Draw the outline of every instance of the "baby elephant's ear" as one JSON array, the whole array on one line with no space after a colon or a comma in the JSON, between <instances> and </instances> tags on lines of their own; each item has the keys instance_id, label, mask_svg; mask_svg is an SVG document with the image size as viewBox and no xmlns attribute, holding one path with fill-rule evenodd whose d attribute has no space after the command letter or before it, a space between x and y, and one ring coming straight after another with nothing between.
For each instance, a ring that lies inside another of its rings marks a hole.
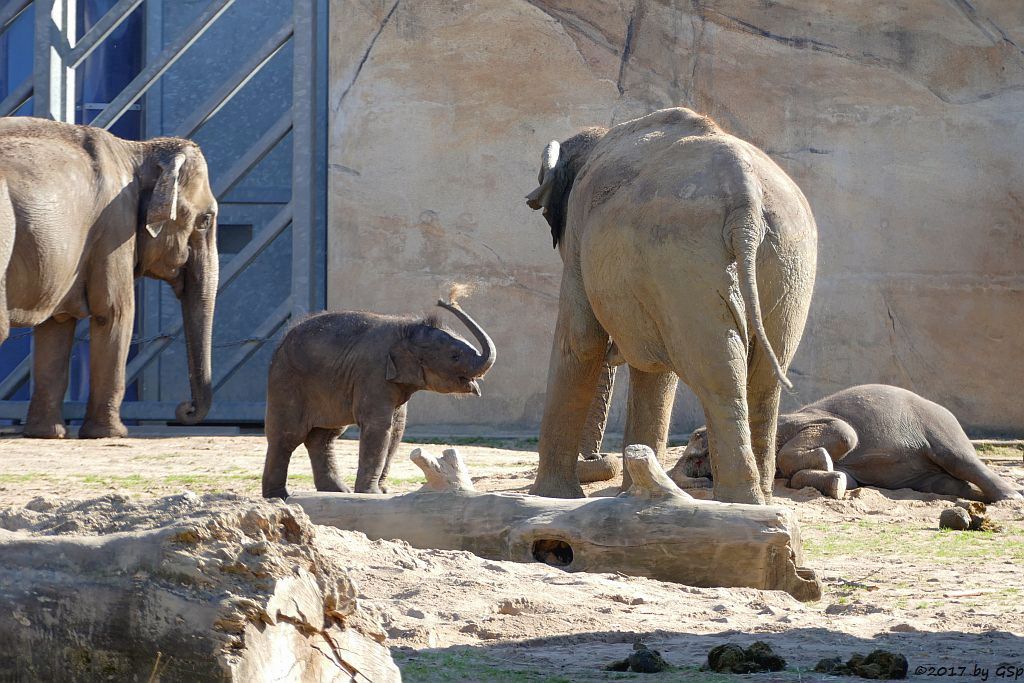
<instances>
[{"instance_id":1,"label":"baby elephant's ear","mask_svg":"<svg viewBox=\"0 0 1024 683\"><path fill-rule=\"evenodd\" d=\"M387 356L385 380L394 383L408 385L420 388L427 387L422 367L414 356L410 354L396 354L389 352Z\"/></svg>"}]
</instances>

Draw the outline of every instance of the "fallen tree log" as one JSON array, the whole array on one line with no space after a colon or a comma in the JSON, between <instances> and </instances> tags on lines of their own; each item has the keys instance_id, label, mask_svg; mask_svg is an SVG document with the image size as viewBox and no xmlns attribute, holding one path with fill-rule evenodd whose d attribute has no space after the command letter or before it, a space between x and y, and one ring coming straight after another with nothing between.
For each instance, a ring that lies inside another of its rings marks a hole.
<instances>
[{"instance_id":1,"label":"fallen tree log","mask_svg":"<svg viewBox=\"0 0 1024 683\"><path fill-rule=\"evenodd\" d=\"M170 511L156 512L140 525L157 527L90 536L38 536L26 531L0 531L0 671L18 674L26 680L67 681L96 680L152 681L400 681L400 675L383 643L383 630L357 606L356 591L345 570L316 545L315 528L302 513L285 505L256 501L218 499L216 511L207 510L198 497L187 493L193 502ZM0 518L6 525L42 517L30 509ZM52 530L75 525L55 516Z\"/></svg>"},{"instance_id":2,"label":"fallen tree log","mask_svg":"<svg viewBox=\"0 0 1024 683\"><path fill-rule=\"evenodd\" d=\"M629 446L624 457L633 481L631 489L615 498L553 499L514 493L480 493L473 491L462 460L452 448L439 460L421 449L414 451L412 459L428 473L428 482L419 492L397 495L326 493L295 494L287 502L300 505L315 523L364 532L372 539L401 539L418 548L459 549L487 558L523 562L541 561L570 571L615 572L704 587L747 587L784 590L801 600L819 600L822 589L812 570L803 567L800 535L795 517L783 507L730 504L692 499L669 479L649 447Z\"/></svg>"}]
</instances>

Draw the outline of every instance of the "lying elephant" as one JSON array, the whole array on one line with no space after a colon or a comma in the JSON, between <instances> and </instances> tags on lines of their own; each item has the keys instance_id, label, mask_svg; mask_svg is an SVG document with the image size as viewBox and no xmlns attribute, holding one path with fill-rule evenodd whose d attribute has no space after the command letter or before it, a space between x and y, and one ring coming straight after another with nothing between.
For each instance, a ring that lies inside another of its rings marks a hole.
<instances>
[{"instance_id":1,"label":"lying elephant","mask_svg":"<svg viewBox=\"0 0 1024 683\"><path fill-rule=\"evenodd\" d=\"M986 502L1022 498L1021 494L982 463L954 415L945 408L910 391L894 386L871 384L852 387L823 398L793 413L779 415L777 464L779 475L788 479L793 488L812 486L830 497L841 498L847 489L868 486L890 489L908 488L922 492L956 496ZM696 483L687 478L712 477L705 427L694 430L682 457L668 474L680 485Z\"/></svg>"},{"instance_id":2,"label":"lying elephant","mask_svg":"<svg viewBox=\"0 0 1024 683\"><path fill-rule=\"evenodd\" d=\"M334 454L334 442L352 423L360 426L359 450L355 492L383 493L390 464L403 436L406 420L406 404L414 392L423 389L437 392L481 395L477 380L486 374L496 359L496 349L486 332L457 305L438 301L438 305L450 311L466 325L483 349L481 353L432 317L419 319L362 312L327 312L310 317L290 330L274 353L269 370L265 428L268 444L261 490L265 497L287 498L286 480L291 453L304 442L311 461L317 491L349 492L341 478Z\"/></svg>"},{"instance_id":3,"label":"lying elephant","mask_svg":"<svg viewBox=\"0 0 1024 683\"><path fill-rule=\"evenodd\" d=\"M69 363L78 319L90 318L90 395L79 437L122 437L127 433L119 414L125 390L125 369L134 323L135 278L142 275L168 281L181 304L193 400L178 405L177 420L194 425L206 416L212 400L211 371L212 324L218 281L216 229L218 205L210 187L206 162L198 145L186 139L160 138L142 142L122 140L101 129L26 117L0 118L0 344L7 338L10 326L34 326L33 389L24 431L26 437L62 438L66 432L61 410L69 374Z\"/></svg>"},{"instance_id":4,"label":"lying elephant","mask_svg":"<svg viewBox=\"0 0 1024 683\"><path fill-rule=\"evenodd\" d=\"M528 206L542 211L564 264L539 444L539 467L531 494L559 497L582 497L576 467L586 415L592 404L611 338L631 370L625 442L646 445L663 455L678 375L697 395L708 418L716 461L715 499L725 501L762 504L770 494L775 469L774 444L781 383L801 338L812 294L816 265L816 225L807 201L795 183L761 150L722 131L712 120L685 108L661 110L612 127L588 129L560 143L552 140L543 151L538 187L527 196Z\"/></svg>"}]
</instances>

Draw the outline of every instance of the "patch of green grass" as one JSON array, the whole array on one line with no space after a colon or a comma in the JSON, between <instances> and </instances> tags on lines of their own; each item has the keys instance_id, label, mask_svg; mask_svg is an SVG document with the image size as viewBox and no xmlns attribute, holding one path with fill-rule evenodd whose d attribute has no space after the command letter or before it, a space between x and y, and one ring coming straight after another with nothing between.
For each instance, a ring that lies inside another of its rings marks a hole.
<instances>
[{"instance_id":1,"label":"patch of green grass","mask_svg":"<svg viewBox=\"0 0 1024 683\"><path fill-rule=\"evenodd\" d=\"M13 484L26 483L36 481L47 481L51 479L50 475L46 473L24 473L14 474L11 473L7 474L0 474L0 484Z\"/></svg>"},{"instance_id":2,"label":"patch of green grass","mask_svg":"<svg viewBox=\"0 0 1024 683\"><path fill-rule=\"evenodd\" d=\"M913 556L923 561L946 565L976 560L992 560L1019 561L1024 559L1024 538L1017 529L1009 528L1002 532L981 531L971 532L914 528L870 520L862 520L852 523L807 525L804 535L804 548L809 557Z\"/></svg>"},{"instance_id":3,"label":"patch of green grass","mask_svg":"<svg viewBox=\"0 0 1024 683\"><path fill-rule=\"evenodd\" d=\"M979 456L992 459L1007 459L1020 460L1024 454L1024 444L1018 443L995 444L989 443L983 444L975 444L975 449Z\"/></svg>"},{"instance_id":4,"label":"patch of green grass","mask_svg":"<svg viewBox=\"0 0 1024 683\"><path fill-rule=\"evenodd\" d=\"M511 438L493 437L472 437L434 437L412 438L407 439L408 442L419 444L455 446L472 446L485 447L509 450L534 451L539 441L537 437L515 437Z\"/></svg>"}]
</instances>

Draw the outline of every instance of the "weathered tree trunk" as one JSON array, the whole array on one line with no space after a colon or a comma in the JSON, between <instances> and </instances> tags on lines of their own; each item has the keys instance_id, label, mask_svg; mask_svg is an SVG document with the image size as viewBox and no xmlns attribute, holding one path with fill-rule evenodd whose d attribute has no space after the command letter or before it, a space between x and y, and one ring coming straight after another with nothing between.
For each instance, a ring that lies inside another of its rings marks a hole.
<instances>
[{"instance_id":1,"label":"weathered tree trunk","mask_svg":"<svg viewBox=\"0 0 1024 683\"><path fill-rule=\"evenodd\" d=\"M821 587L811 570L802 567L801 541L796 519L783 507L731 504L695 500L670 481L649 447L628 446L624 458L634 481L630 490L615 498L557 499L510 493L477 493L468 488L464 465L453 450L445 451L447 478L429 476L428 484L418 492L401 495L366 495L331 493L300 494L290 497L288 503L300 505L315 523L365 532L372 539L403 539L415 547L466 550L486 558L524 562L543 561L571 571L617 572L698 586L738 586L785 590L801 600L820 599ZM418 464L437 460L418 448L413 458Z\"/></svg>"},{"instance_id":2,"label":"weathered tree trunk","mask_svg":"<svg viewBox=\"0 0 1024 683\"><path fill-rule=\"evenodd\" d=\"M69 681L94 680L151 681L400 681L400 676L383 642L383 632L357 608L354 588L346 575L312 545L315 530L306 517L282 505L249 503L234 512L153 529L96 536L34 536L0 529L0 671L20 673L26 680Z\"/></svg>"}]
</instances>

